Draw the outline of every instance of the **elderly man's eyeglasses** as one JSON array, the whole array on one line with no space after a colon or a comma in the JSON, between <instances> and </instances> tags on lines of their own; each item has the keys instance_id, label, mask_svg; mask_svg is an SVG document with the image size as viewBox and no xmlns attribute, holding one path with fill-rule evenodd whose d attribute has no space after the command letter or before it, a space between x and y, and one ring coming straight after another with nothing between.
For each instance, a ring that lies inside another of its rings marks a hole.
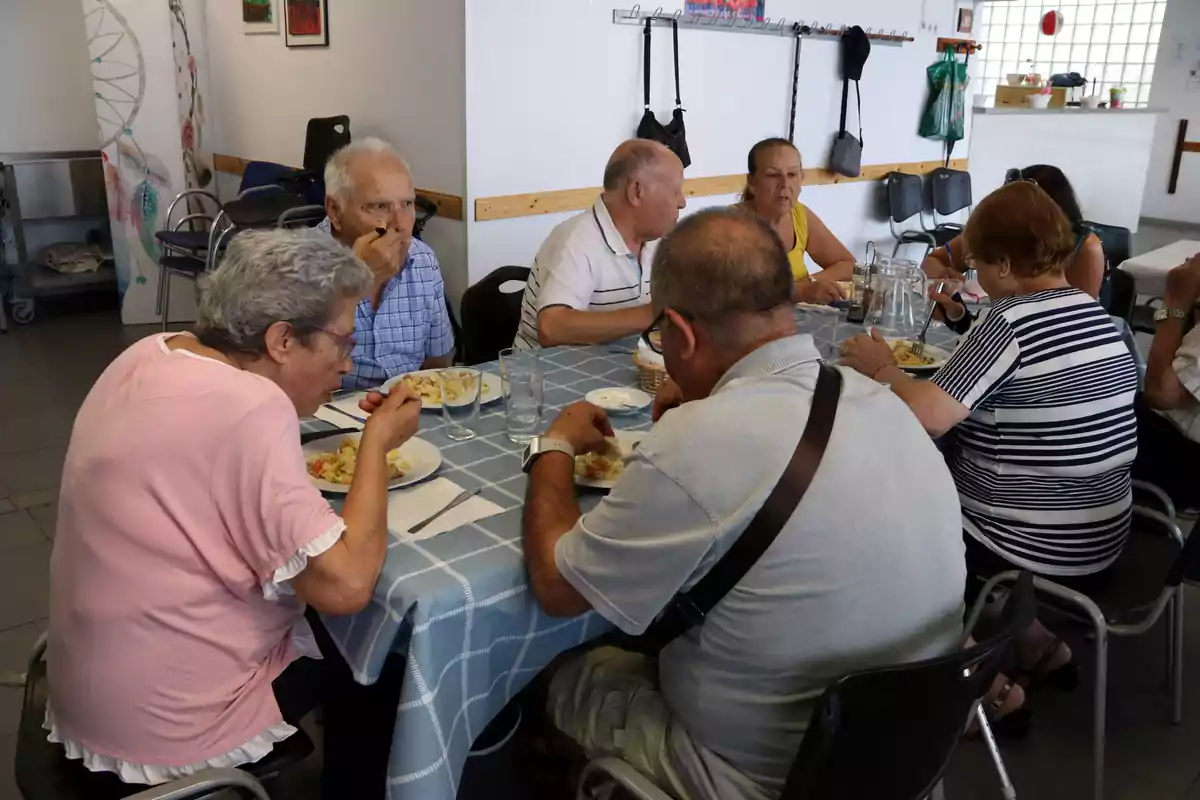
<instances>
[{"instance_id":1,"label":"elderly man's eyeglasses","mask_svg":"<svg viewBox=\"0 0 1200 800\"><path fill-rule=\"evenodd\" d=\"M661 355L663 351L661 347L661 330L667 318L665 307L655 318L653 322L641 333L641 340L654 352ZM674 309L677 313L686 320L691 321L695 318L691 313L678 309Z\"/></svg>"}]
</instances>

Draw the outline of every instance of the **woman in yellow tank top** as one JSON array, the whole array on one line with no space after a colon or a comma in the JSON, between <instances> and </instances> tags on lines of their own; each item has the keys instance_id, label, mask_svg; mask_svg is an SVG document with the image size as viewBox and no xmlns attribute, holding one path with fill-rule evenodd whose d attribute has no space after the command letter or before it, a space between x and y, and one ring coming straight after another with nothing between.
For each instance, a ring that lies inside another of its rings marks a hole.
<instances>
[{"instance_id":1,"label":"woman in yellow tank top","mask_svg":"<svg viewBox=\"0 0 1200 800\"><path fill-rule=\"evenodd\" d=\"M758 142L750 151L748 158L747 186L740 207L758 214L775 229L788 253L795 284L794 297L797 302L827 303L844 298L835 281L851 279L854 260L853 255L824 224L818 216L798 201L803 181L803 169L800 154L793 144L785 139L773 138ZM815 276L809 275L805 260L806 253L822 270Z\"/></svg>"}]
</instances>

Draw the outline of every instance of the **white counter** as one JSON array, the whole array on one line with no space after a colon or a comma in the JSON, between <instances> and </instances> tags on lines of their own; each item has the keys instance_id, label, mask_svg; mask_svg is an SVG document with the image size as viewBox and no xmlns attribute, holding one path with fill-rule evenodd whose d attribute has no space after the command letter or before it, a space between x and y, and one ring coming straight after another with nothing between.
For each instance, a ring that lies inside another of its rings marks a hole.
<instances>
[{"instance_id":1,"label":"white counter","mask_svg":"<svg viewBox=\"0 0 1200 800\"><path fill-rule=\"evenodd\" d=\"M1072 107L1039 109L1031 107L1015 107L975 106L973 112L977 115L981 114L998 115L1017 114L1060 115L1067 116L1088 114L1119 115L1154 114L1166 113L1166 109L1154 108L1121 108L1117 109L1101 108L1092 109L1079 107Z\"/></svg>"},{"instance_id":2,"label":"white counter","mask_svg":"<svg viewBox=\"0 0 1200 800\"><path fill-rule=\"evenodd\" d=\"M1161 111L1154 109L1076 109L974 108L970 141L970 169L975 201L1002 185L1007 170L1037 164L1053 164L1064 171L1078 194L1084 219L1137 230L1155 129Z\"/></svg>"}]
</instances>

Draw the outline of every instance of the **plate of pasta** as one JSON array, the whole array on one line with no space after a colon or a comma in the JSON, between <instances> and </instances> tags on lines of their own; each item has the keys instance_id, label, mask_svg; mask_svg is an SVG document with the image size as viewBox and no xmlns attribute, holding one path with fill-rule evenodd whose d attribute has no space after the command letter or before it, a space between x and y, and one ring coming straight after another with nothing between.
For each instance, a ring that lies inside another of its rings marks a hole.
<instances>
[{"instance_id":1,"label":"plate of pasta","mask_svg":"<svg viewBox=\"0 0 1200 800\"><path fill-rule=\"evenodd\" d=\"M402 384L422 398L422 408L440 410L443 404L442 389L437 368L412 372L388 380L382 387L384 391L389 391L396 385ZM465 374L462 378L451 382L451 396L449 400L451 406L461 403L467 403L475 388L474 384L475 378ZM501 380L499 376L491 373L481 373L483 383L480 403L485 405L500 399L502 395Z\"/></svg>"},{"instance_id":2,"label":"plate of pasta","mask_svg":"<svg viewBox=\"0 0 1200 800\"><path fill-rule=\"evenodd\" d=\"M354 478L361 432L336 435L310 442L302 447L309 476L317 488L325 492L343 494L348 493ZM389 490L416 483L434 474L441 465L442 457L437 446L418 438L414 438L387 454Z\"/></svg>"},{"instance_id":3,"label":"plate of pasta","mask_svg":"<svg viewBox=\"0 0 1200 800\"><path fill-rule=\"evenodd\" d=\"M624 470L626 461L637 445L645 436L645 432L633 431L614 431L615 437L608 439L609 447L606 451L577 456L575 460L575 483L579 486L600 489L612 489Z\"/></svg>"},{"instance_id":4,"label":"plate of pasta","mask_svg":"<svg viewBox=\"0 0 1200 800\"><path fill-rule=\"evenodd\" d=\"M935 371L945 364L951 354L947 351L934 345L926 344L922 355L918 356L913 351L914 340L888 340L898 366L903 370L915 372Z\"/></svg>"}]
</instances>

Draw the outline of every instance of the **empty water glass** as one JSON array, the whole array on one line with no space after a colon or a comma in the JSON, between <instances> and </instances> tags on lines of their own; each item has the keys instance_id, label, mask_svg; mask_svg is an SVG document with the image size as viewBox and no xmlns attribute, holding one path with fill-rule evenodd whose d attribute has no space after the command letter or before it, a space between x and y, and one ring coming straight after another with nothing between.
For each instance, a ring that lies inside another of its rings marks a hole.
<instances>
[{"instance_id":1,"label":"empty water glass","mask_svg":"<svg viewBox=\"0 0 1200 800\"><path fill-rule=\"evenodd\" d=\"M544 379L537 351L521 351L510 348L500 352L500 361L508 439L516 444L524 444L536 437L540 429L544 400Z\"/></svg>"},{"instance_id":2,"label":"empty water glass","mask_svg":"<svg viewBox=\"0 0 1200 800\"><path fill-rule=\"evenodd\" d=\"M476 428L478 423L482 390L482 374L478 369L455 367L438 371L438 376L442 398L442 411L446 435L451 439L457 441L466 441L472 439L477 435Z\"/></svg>"}]
</instances>

